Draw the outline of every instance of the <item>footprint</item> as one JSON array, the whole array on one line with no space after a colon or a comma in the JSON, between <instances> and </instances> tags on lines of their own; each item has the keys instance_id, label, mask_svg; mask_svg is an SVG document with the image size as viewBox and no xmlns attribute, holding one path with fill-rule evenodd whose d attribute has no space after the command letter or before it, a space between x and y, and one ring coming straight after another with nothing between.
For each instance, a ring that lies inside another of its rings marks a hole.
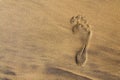
<instances>
[{"instance_id":1,"label":"footprint","mask_svg":"<svg viewBox=\"0 0 120 80\"><path fill-rule=\"evenodd\" d=\"M10 80L12 79L6 78L0 78L0 80Z\"/></svg>"},{"instance_id":2,"label":"footprint","mask_svg":"<svg viewBox=\"0 0 120 80\"><path fill-rule=\"evenodd\" d=\"M3 73L7 75L14 75L15 77L16 73L10 70L4 70L4 72Z\"/></svg>"},{"instance_id":3,"label":"footprint","mask_svg":"<svg viewBox=\"0 0 120 80\"><path fill-rule=\"evenodd\" d=\"M2 70L0 70L0 72L7 75L11 75L15 76L16 74L16 73L10 70L6 69Z\"/></svg>"},{"instance_id":4,"label":"footprint","mask_svg":"<svg viewBox=\"0 0 120 80\"><path fill-rule=\"evenodd\" d=\"M87 37L83 40L83 45L82 46L76 53L75 59L76 63L77 64L82 66L85 62L87 58L87 53L86 49L87 51L87 46L90 38L91 32L89 24L87 24L87 20L82 16L78 15L79 16L73 16L70 20L70 22L72 26L72 31L75 36L75 33L79 32L79 33L83 31L87 34L84 35L82 35Z\"/></svg>"}]
</instances>

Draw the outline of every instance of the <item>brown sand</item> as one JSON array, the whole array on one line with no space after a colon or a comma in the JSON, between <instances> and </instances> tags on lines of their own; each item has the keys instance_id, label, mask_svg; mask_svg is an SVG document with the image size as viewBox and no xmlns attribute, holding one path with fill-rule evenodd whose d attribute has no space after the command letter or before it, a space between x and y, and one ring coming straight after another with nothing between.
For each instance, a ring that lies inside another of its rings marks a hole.
<instances>
[{"instance_id":1,"label":"brown sand","mask_svg":"<svg viewBox=\"0 0 120 80\"><path fill-rule=\"evenodd\" d=\"M58 0L4 0L0 0L0 80L120 80L120 11L119 6L120 8L120 0ZM86 16L87 20L91 26L92 34L88 47L87 54L88 52L87 60L84 66L80 66L76 65L75 61L75 57L76 51L80 48L82 44L78 35L73 35L71 31L71 26L69 22L71 17L80 14Z\"/></svg>"}]
</instances>

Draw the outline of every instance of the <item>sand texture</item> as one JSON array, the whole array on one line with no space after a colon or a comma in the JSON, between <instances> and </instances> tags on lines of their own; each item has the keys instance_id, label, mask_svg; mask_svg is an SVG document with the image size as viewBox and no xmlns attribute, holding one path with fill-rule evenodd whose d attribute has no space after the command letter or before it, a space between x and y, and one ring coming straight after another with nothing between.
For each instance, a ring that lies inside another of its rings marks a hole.
<instances>
[{"instance_id":1,"label":"sand texture","mask_svg":"<svg viewBox=\"0 0 120 80\"><path fill-rule=\"evenodd\" d=\"M0 80L120 80L120 0L0 0ZM88 33L86 29L86 31L82 28L78 26L73 29L76 23L71 25L72 21L70 17L80 15L84 16L87 23L80 23L85 27L89 27L84 25L90 25L90 32L91 32L87 47L83 49L83 44L86 40ZM79 51L79 55L77 58L76 56Z\"/></svg>"}]
</instances>

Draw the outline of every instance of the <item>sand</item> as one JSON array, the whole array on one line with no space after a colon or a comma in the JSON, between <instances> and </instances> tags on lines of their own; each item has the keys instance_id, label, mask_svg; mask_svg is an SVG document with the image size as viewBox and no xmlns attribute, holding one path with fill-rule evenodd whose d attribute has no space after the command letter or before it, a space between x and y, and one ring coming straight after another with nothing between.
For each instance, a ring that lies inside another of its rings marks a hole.
<instances>
[{"instance_id":1,"label":"sand","mask_svg":"<svg viewBox=\"0 0 120 80\"><path fill-rule=\"evenodd\" d=\"M120 21L120 8L119 10L120 4L120 0L59 0L61 1L55 0L0 0L0 80L120 80ZM88 44L87 53L87 59L84 65L82 66L76 64L75 59L76 51L78 51L82 45L80 37L84 37L84 35L80 32L76 34L72 34L72 27L69 21L72 16L75 16L79 14L85 16L91 28L92 34L91 38Z\"/></svg>"}]
</instances>

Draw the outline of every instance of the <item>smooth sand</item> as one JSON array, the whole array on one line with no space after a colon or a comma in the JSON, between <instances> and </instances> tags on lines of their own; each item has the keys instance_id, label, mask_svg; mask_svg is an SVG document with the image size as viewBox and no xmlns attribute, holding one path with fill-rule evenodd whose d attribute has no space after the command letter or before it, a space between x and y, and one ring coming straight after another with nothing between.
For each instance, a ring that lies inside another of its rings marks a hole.
<instances>
[{"instance_id":1,"label":"smooth sand","mask_svg":"<svg viewBox=\"0 0 120 80\"><path fill-rule=\"evenodd\" d=\"M120 80L120 8L119 10L120 4L120 0L58 0L4 0L0 0L0 80ZM84 66L80 66L76 65L75 61L75 57L76 51L80 48L82 43L79 36L83 36L81 34L75 35L72 34L71 29L72 28L69 22L71 17L79 14L85 16L91 27L92 32L92 36L89 42L87 53L87 60Z\"/></svg>"}]
</instances>

